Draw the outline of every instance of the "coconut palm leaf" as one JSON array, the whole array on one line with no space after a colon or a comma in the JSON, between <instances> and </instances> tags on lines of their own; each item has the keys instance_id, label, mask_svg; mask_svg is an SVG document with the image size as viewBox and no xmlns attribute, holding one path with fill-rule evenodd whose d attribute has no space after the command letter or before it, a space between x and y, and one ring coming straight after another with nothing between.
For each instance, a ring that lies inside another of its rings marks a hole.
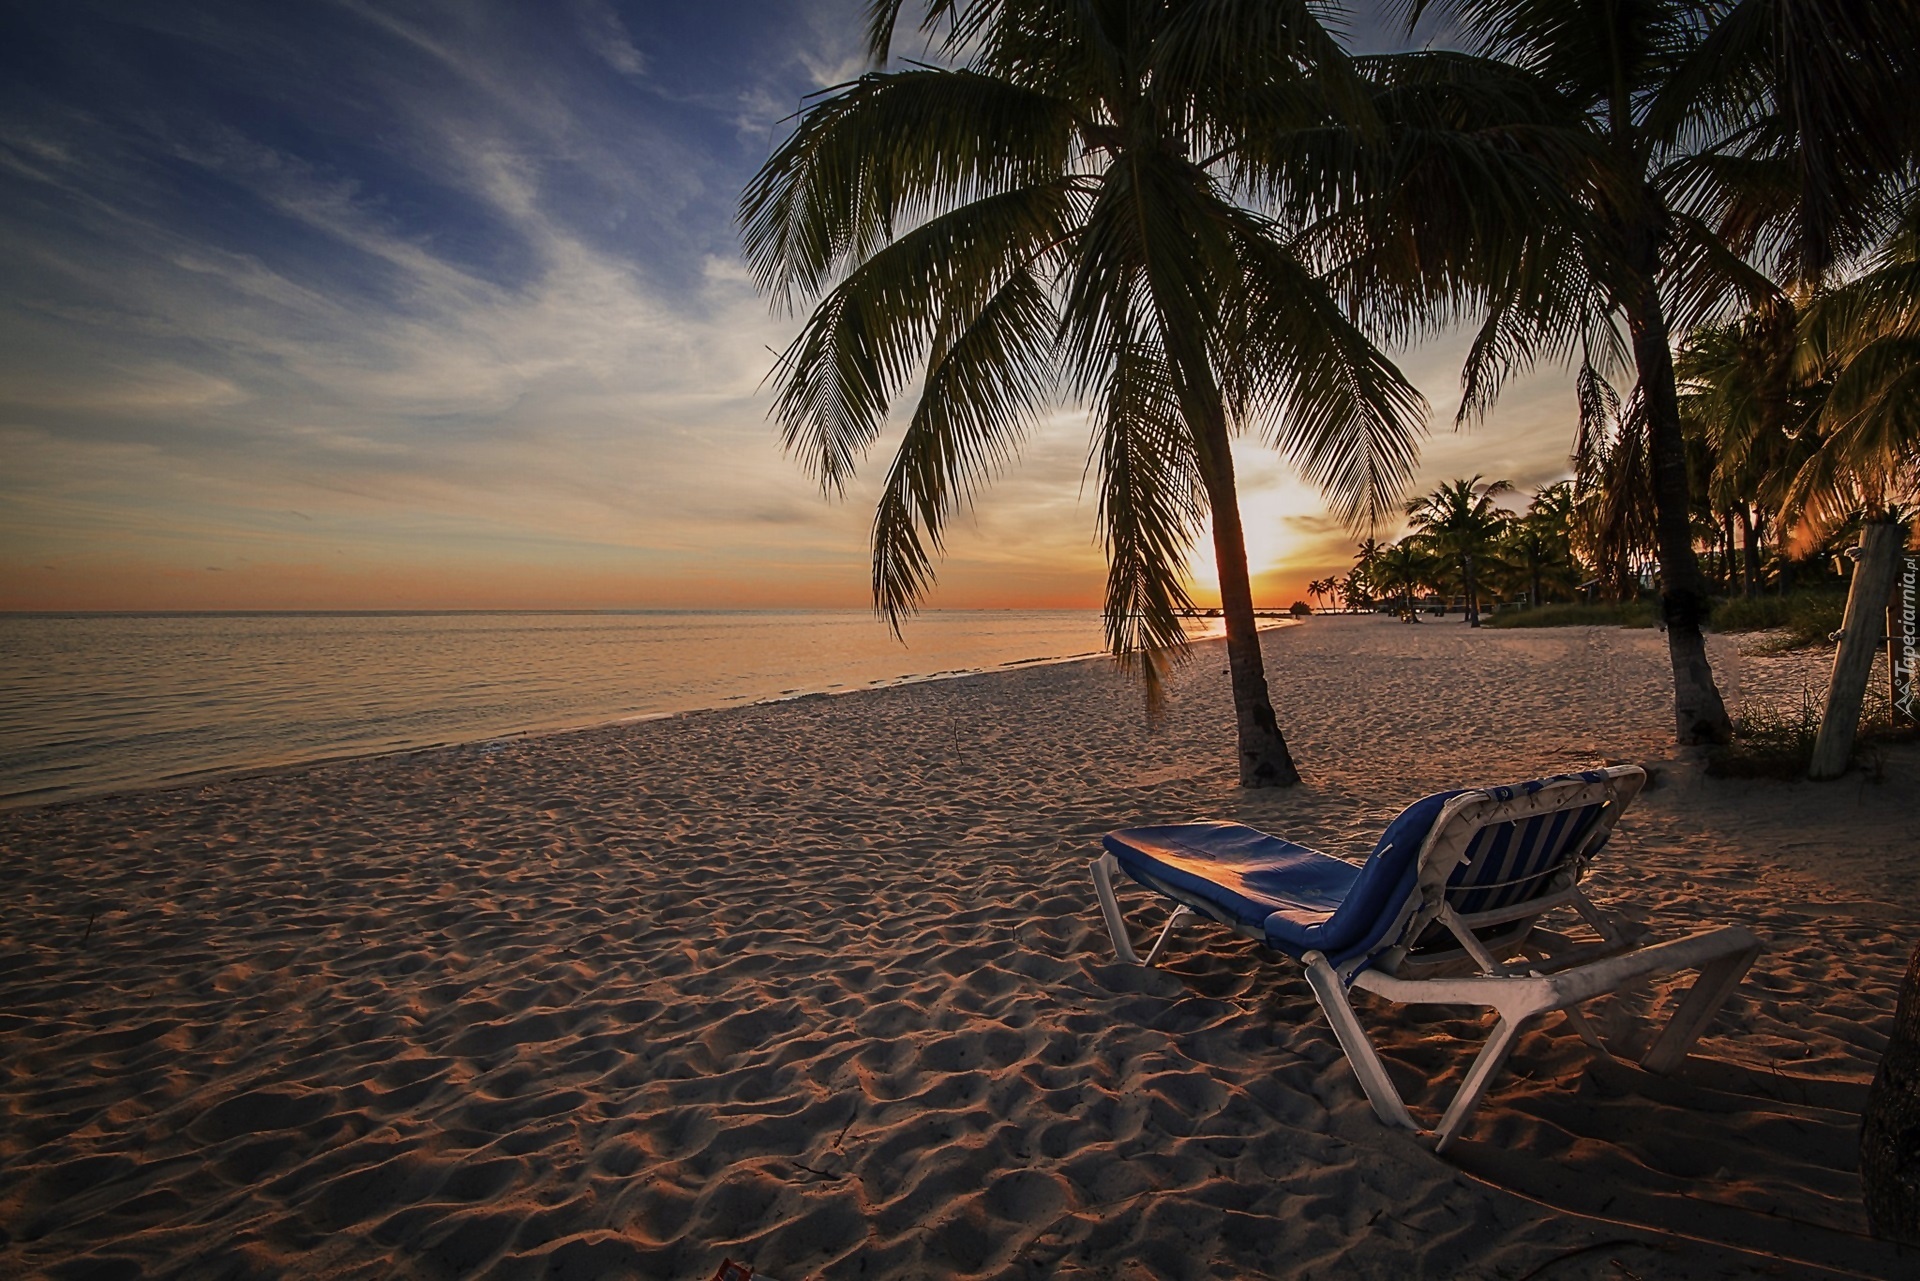
<instances>
[{"instance_id":1,"label":"coconut palm leaf","mask_svg":"<svg viewBox=\"0 0 1920 1281\"><path fill-rule=\"evenodd\" d=\"M873 599L897 635L902 617L912 612L934 580L930 553L941 549L943 526L956 509L971 502L974 492L1010 460L1047 396L1052 374L1053 336L1058 324L1047 292L1030 271L1021 268L945 342L937 342L918 405L899 446L879 499L873 530Z\"/></svg>"},{"instance_id":2,"label":"coconut palm leaf","mask_svg":"<svg viewBox=\"0 0 1920 1281\"><path fill-rule=\"evenodd\" d=\"M900 229L926 217L999 193L1058 181L1070 169L1076 120L1068 102L1016 83L967 71L929 68L868 75L829 92L801 116L797 129L758 172L742 197L743 248L755 281L782 308L825 287L839 268L873 257Z\"/></svg>"},{"instance_id":3,"label":"coconut palm leaf","mask_svg":"<svg viewBox=\"0 0 1920 1281\"><path fill-rule=\"evenodd\" d=\"M1241 418L1299 467L1332 500L1336 514L1349 525L1376 526L1412 478L1418 440L1406 427L1425 420L1425 399L1279 240L1271 223L1245 211L1230 213L1244 288L1235 293L1225 332L1232 351L1230 397Z\"/></svg>"},{"instance_id":4,"label":"coconut palm leaf","mask_svg":"<svg viewBox=\"0 0 1920 1281\"><path fill-rule=\"evenodd\" d=\"M1907 167L1920 123L1912 88L1920 74L1920 10L1907 3L1859 3L1855 0L1741 0L1714 14L1695 47L1663 85L1649 112L1649 124L1670 138L1694 134L1727 159L1748 162L1719 168L1717 192L1700 191L1718 210L1721 232L1740 254L1760 252L1772 272L1790 280L1812 281L1868 249L1884 230L1889 178Z\"/></svg>"},{"instance_id":5,"label":"coconut palm leaf","mask_svg":"<svg viewBox=\"0 0 1920 1281\"><path fill-rule=\"evenodd\" d=\"M1110 567L1104 610L1109 648L1120 654L1180 646L1185 639L1179 615L1193 607L1181 574L1207 508L1191 433L1186 430L1167 364L1137 324L1122 316L1112 325L1108 383L1097 410L1100 530Z\"/></svg>"},{"instance_id":6,"label":"coconut palm leaf","mask_svg":"<svg viewBox=\"0 0 1920 1281\"><path fill-rule=\"evenodd\" d=\"M888 406L925 358L935 327L951 314L969 315L1022 264L1040 257L1066 234L1077 193L1070 177L995 194L940 215L874 252L828 293L777 363L774 416L781 426L782 443L829 492L838 493L882 428Z\"/></svg>"}]
</instances>

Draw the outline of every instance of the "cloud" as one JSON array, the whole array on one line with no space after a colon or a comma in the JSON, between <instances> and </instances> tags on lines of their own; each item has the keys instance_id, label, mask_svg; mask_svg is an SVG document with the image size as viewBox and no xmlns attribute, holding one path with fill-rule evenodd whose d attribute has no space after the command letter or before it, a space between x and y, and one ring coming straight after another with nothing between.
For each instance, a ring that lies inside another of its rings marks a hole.
<instances>
[{"instance_id":1,"label":"cloud","mask_svg":"<svg viewBox=\"0 0 1920 1281\"><path fill-rule=\"evenodd\" d=\"M886 462L884 442L845 501L828 503L775 443L763 377L798 322L771 316L740 261L732 219L737 194L805 95L864 68L858 0L745 4L724 24L698 8L575 1L555 9L463 0L272 7L216 0L190 7L76 3L23 20L23 49L46 50L0 101L0 552L0 604L51 603L28 579L72 581L61 601L111 606L153 582L186 594L218 566L231 602L352 604L355 580L380 604L409 589L424 603L651 603L862 602L872 501ZM1083 412L1052 416L951 532L935 605L1098 600L1101 572ZM1517 386L1469 452L1438 435L1421 476L1468 468L1530 481L1566 451L1554 389ZM1320 500L1269 453L1248 447L1241 474L1257 566L1269 570L1339 553L1343 533L1314 523ZM1437 405L1457 374L1457 356L1422 348L1408 362Z\"/></svg>"},{"instance_id":2,"label":"cloud","mask_svg":"<svg viewBox=\"0 0 1920 1281\"><path fill-rule=\"evenodd\" d=\"M612 67L624 76L637 77L645 74L648 60L633 43L630 35L617 11L603 0L578 0L578 17L584 37L591 48Z\"/></svg>"}]
</instances>

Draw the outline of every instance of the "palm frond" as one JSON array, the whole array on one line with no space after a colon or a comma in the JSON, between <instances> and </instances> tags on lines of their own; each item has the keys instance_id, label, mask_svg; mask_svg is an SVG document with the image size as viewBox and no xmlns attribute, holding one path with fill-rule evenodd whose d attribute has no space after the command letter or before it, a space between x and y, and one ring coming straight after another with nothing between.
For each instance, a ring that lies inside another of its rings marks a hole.
<instances>
[{"instance_id":1,"label":"palm frond","mask_svg":"<svg viewBox=\"0 0 1920 1281\"><path fill-rule=\"evenodd\" d=\"M773 409L785 449L797 455L826 492L838 493L880 431L893 398L918 368L938 325L952 316L972 316L1015 270L1061 239L1076 197L1069 179L998 193L938 216L878 250L828 293L780 358L774 372L778 388Z\"/></svg>"},{"instance_id":2,"label":"palm frond","mask_svg":"<svg viewBox=\"0 0 1920 1281\"><path fill-rule=\"evenodd\" d=\"M1618 403L1612 424L1595 427L1578 462L1575 486L1577 517L1575 543L1581 554L1598 568L1615 595L1630 596L1637 586L1631 579L1633 561L1650 553L1657 543L1647 419L1637 386L1623 404Z\"/></svg>"},{"instance_id":3,"label":"palm frond","mask_svg":"<svg viewBox=\"0 0 1920 1281\"><path fill-rule=\"evenodd\" d=\"M1202 127L1211 135L1197 149L1233 148L1273 127L1276 100L1309 96L1321 115L1331 114L1350 128L1368 129L1375 126L1369 92L1338 40L1323 22L1328 11L1310 0L1194 0L1171 8L1167 21L1153 45L1149 76L1158 109L1171 113L1180 127Z\"/></svg>"},{"instance_id":4,"label":"palm frond","mask_svg":"<svg viewBox=\"0 0 1920 1281\"><path fill-rule=\"evenodd\" d=\"M1230 404L1319 487L1344 523L1372 528L1392 509L1411 477L1427 418L1427 403L1391 360L1355 325L1312 272L1272 235L1273 228L1241 210L1228 215L1236 233L1242 288L1235 294L1219 359Z\"/></svg>"},{"instance_id":5,"label":"palm frond","mask_svg":"<svg viewBox=\"0 0 1920 1281\"><path fill-rule=\"evenodd\" d=\"M1589 475L1595 470L1596 461L1607 448L1607 433L1620 416L1621 404L1617 391L1593 363L1584 359L1578 369L1575 386L1578 411L1578 426L1571 458L1578 474Z\"/></svg>"},{"instance_id":6,"label":"palm frond","mask_svg":"<svg viewBox=\"0 0 1920 1281\"><path fill-rule=\"evenodd\" d=\"M790 307L796 295L818 294L845 265L869 259L899 228L947 208L1060 178L1071 161L1075 121L1068 104L1047 94L972 72L926 68L866 75L832 92L803 114L795 131L764 164L743 192L740 210L745 255L757 284L781 307Z\"/></svg>"},{"instance_id":7,"label":"palm frond","mask_svg":"<svg viewBox=\"0 0 1920 1281\"><path fill-rule=\"evenodd\" d=\"M930 554L941 549L943 526L956 509L970 503L977 488L1010 460L1046 397L1051 384L1053 346L1058 323L1046 290L1028 268L1017 269L989 300L937 341L920 399L883 486L873 527L872 591L875 607L897 634L903 617L915 610L934 579Z\"/></svg>"},{"instance_id":8,"label":"palm frond","mask_svg":"<svg viewBox=\"0 0 1920 1281\"><path fill-rule=\"evenodd\" d=\"M1180 614L1192 608L1182 575L1207 508L1191 431L1186 427L1165 355L1145 330L1136 303L1116 298L1119 313L1109 318L1108 378L1096 411L1100 530L1109 563L1104 610L1107 645L1116 655L1147 654L1185 644Z\"/></svg>"},{"instance_id":9,"label":"palm frond","mask_svg":"<svg viewBox=\"0 0 1920 1281\"><path fill-rule=\"evenodd\" d=\"M1730 238L1759 250L1774 269L1794 279L1814 280L1867 247L1884 227L1888 188L1910 166L1920 117L1912 87L1920 75L1920 10L1908 3L1860 3L1856 0L1739 0L1720 14L1664 85L1649 114L1650 126L1671 136L1688 123L1727 140L1723 152L1757 162L1743 171L1727 167L1721 176L1764 179L1753 183L1730 182L1725 189L1721 228Z\"/></svg>"},{"instance_id":10,"label":"palm frond","mask_svg":"<svg viewBox=\"0 0 1920 1281\"><path fill-rule=\"evenodd\" d=\"M1720 236L1699 219L1676 211L1670 216L1665 295L1669 301L1668 318L1677 331L1690 329L1725 311L1731 301L1747 311L1767 305L1780 297L1779 286L1733 251Z\"/></svg>"}]
</instances>

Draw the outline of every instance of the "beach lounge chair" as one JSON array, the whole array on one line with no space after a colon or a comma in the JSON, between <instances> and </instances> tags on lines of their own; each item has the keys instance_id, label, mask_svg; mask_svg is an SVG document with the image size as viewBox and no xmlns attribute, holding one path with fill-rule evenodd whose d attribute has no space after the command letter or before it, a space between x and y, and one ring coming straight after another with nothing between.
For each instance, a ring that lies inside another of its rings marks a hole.
<instances>
[{"instance_id":1,"label":"beach lounge chair","mask_svg":"<svg viewBox=\"0 0 1920 1281\"><path fill-rule=\"evenodd\" d=\"M1701 974L1641 1063L1656 1073L1676 1069L1755 959L1761 945L1744 927L1728 926L1636 947L1580 892L1578 880L1646 779L1639 767L1624 766L1500 787L1439 793L1413 803L1390 824L1364 865L1355 865L1239 824L1212 821L1110 832L1091 871L1106 923L1121 959L1152 965L1179 923L1196 915L1225 925L1298 961L1378 1117L1390 1124L1419 1130L1355 1015L1349 986L1406 1004L1476 1005L1498 1011L1498 1022L1433 1133L1442 1151L1463 1131L1521 1032L1535 1019L1560 1009L1593 1050L1608 1052L1578 1006L1660 974L1696 968ZM1116 868L1172 902L1172 914L1144 962L1135 952L1112 888ZM1599 939L1584 944L1537 927L1542 914L1563 906L1579 913Z\"/></svg>"}]
</instances>

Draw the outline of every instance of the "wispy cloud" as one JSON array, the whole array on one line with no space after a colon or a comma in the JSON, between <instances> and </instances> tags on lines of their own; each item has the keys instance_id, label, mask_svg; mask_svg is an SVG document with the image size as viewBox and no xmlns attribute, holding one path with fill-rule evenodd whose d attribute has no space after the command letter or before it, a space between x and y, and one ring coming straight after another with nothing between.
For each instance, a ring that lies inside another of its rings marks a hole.
<instances>
[{"instance_id":1,"label":"wispy cloud","mask_svg":"<svg viewBox=\"0 0 1920 1281\"><path fill-rule=\"evenodd\" d=\"M775 446L763 377L796 322L772 317L741 268L731 216L739 189L807 94L863 69L859 0L740 5L725 24L697 6L628 6L595 0L540 7L456 0L269 7L234 0L183 7L75 2L22 20L0 106L0 564L0 605L226 603L351 604L356 580L437 603L621 603L862 600L875 465L843 503L827 503ZM1098 598L1100 567L1085 472L1086 419L1063 411L955 529L938 604ZM1247 505L1278 532L1255 540L1268 566L1342 555L1336 536L1285 523L1318 504L1278 461L1248 458ZM1543 477L1566 445L1539 446L1560 406L1552 390L1510 398L1524 429L1482 433L1470 469ZM1420 377L1438 403L1457 370L1456 356L1420 352ZM1433 475L1469 467L1443 434L1428 453ZM1511 459L1487 463L1486 442L1512 435ZM223 597L193 585L220 567Z\"/></svg>"}]
</instances>

